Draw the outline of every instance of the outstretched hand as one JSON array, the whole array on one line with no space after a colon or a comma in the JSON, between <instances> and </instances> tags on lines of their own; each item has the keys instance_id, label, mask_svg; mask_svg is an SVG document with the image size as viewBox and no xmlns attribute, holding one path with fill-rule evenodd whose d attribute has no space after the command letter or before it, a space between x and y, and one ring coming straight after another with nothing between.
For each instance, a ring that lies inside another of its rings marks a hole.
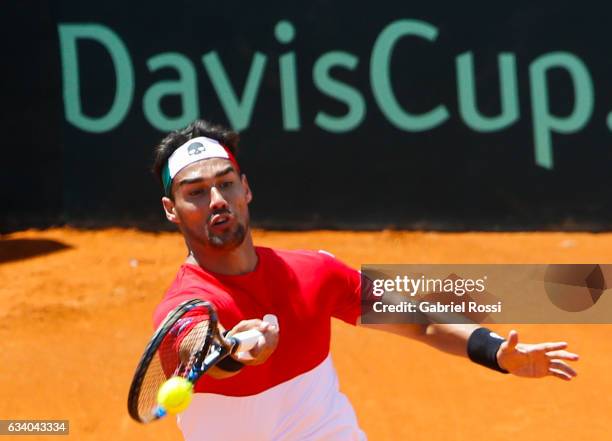
<instances>
[{"instance_id":1,"label":"outstretched hand","mask_svg":"<svg viewBox=\"0 0 612 441\"><path fill-rule=\"evenodd\" d=\"M238 323L227 335L228 336L253 329L259 330L263 335L258 342L255 347L251 349L248 353L238 353L233 355L234 358L246 365L258 365L264 363L272 354L278 346L279 338L279 329L277 325L257 319L245 320Z\"/></svg>"},{"instance_id":2,"label":"outstretched hand","mask_svg":"<svg viewBox=\"0 0 612 441\"><path fill-rule=\"evenodd\" d=\"M508 339L500 347L497 353L497 360L500 367L517 376L533 378L539 378L547 376L553 376L568 381L577 375L576 371L565 361L578 361L579 355L564 350L569 346L566 342L552 342L532 344L519 343L518 331L512 330L509 334Z\"/></svg>"}]
</instances>

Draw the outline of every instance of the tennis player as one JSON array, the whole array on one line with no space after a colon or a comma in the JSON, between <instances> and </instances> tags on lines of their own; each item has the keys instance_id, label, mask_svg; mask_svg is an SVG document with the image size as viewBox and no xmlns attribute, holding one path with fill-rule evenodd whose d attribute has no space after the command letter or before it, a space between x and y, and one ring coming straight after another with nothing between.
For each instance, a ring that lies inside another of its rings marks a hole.
<instances>
[{"instance_id":1,"label":"tennis player","mask_svg":"<svg viewBox=\"0 0 612 441\"><path fill-rule=\"evenodd\" d=\"M154 314L156 327L169 312L184 300L195 298L209 301L217 307L220 323L231 333L257 328L265 335L252 351L226 359L196 384L193 402L187 410L178 416L178 423L186 440L366 440L348 399L339 391L337 377L330 355L331 317L359 325L361 295L361 275L326 252L280 250L254 246L249 226L249 204L254 196L235 158L239 137L232 131L199 119L186 128L167 135L156 149L154 169L164 188L162 203L167 219L178 226L187 245L188 256ZM477 363L504 373L536 378L550 376L569 381L577 374L567 362L577 360L578 356L565 350L567 343L522 344L518 342L518 333L512 330L506 340L487 329L473 325L430 324L426 325L379 325L371 326L417 339L445 352L466 357ZM275 317L262 320L267 313Z\"/></svg>"}]
</instances>

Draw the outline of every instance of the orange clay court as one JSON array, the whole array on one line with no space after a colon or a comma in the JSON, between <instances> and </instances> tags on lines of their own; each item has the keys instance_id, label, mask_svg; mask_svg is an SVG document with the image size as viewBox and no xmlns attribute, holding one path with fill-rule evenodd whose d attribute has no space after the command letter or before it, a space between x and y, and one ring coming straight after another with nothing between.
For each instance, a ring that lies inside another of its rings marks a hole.
<instances>
[{"instance_id":1,"label":"orange clay court","mask_svg":"<svg viewBox=\"0 0 612 441\"><path fill-rule=\"evenodd\" d=\"M70 419L70 440L181 440L172 418L144 427L130 420L125 406L133 370L152 332L151 313L184 258L185 248L179 233L150 233L119 229L88 231L69 229L53 229L42 231L29 231L0 236L0 265L1 419ZM439 440L443 441L492 440L609 440L612 409L612 325L518 325L521 341L568 340L569 349L582 355L575 365L580 375L569 384L552 378L533 380L505 376L400 337L352 327L336 321L333 333L333 354L343 391L348 395L370 440ZM399 232L254 232L255 244L284 248L324 248L354 267L365 263L612 263L612 234L566 233L453 233ZM508 333L511 325L494 326L499 333Z\"/></svg>"}]
</instances>

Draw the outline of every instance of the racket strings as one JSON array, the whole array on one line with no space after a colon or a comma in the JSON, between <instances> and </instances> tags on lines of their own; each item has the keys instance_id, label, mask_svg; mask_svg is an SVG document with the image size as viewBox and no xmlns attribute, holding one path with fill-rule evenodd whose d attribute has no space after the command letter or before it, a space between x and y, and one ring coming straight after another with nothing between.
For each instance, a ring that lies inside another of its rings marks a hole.
<instances>
[{"instance_id":1,"label":"racket strings","mask_svg":"<svg viewBox=\"0 0 612 441\"><path fill-rule=\"evenodd\" d=\"M204 356L208 353L210 346L210 342L207 338L209 329L209 321L205 320L195 325L192 329L187 337L180 342L179 353L180 362L176 375L187 377L193 368L195 362L199 359L203 358L202 352Z\"/></svg>"},{"instance_id":2,"label":"racket strings","mask_svg":"<svg viewBox=\"0 0 612 441\"><path fill-rule=\"evenodd\" d=\"M156 353L144 375L137 403L138 411L141 421L148 422L156 418L157 402L157 394L160 387L168 378L162 366L162 363L159 354Z\"/></svg>"},{"instance_id":3,"label":"racket strings","mask_svg":"<svg viewBox=\"0 0 612 441\"><path fill-rule=\"evenodd\" d=\"M188 317L183 317L176 322L163 338L143 375L137 402L138 413L141 421L148 422L158 417L158 411L157 394L160 388L166 380L173 376L188 377L198 355L205 351L205 356L210 346L209 329L209 320L208 315L192 315Z\"/></svg>"}]
</instances>

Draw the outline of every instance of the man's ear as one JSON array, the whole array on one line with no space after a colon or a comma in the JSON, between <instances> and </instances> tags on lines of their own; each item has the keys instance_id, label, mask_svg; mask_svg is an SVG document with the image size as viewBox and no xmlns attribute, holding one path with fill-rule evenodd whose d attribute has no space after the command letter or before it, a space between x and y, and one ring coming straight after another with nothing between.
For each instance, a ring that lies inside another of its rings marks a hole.
<instances>
[{"instance_id":1,"label":"man's ear","mask_svg":"<svg viewBox=\"0 0 612 441\"><path fill-rule=\"evenodd\" d=\"M171 222L176 224L180 223L180 222L176 214L174 202L169 198L165 196L163 196L161 201L166 215L166 218Z\"/></svg>"},{"instance_id":2,"label":"man's ear","mask_svg":"<svg viewBox=\"0 0 612 441\"><path fill-rule=\"evenodd\" d=\"M251 202L253 198L253 194L252 193L245 174L241 174L241 183L246 194L246 196L247 204Z\"/></svg>"}]
</instances>

